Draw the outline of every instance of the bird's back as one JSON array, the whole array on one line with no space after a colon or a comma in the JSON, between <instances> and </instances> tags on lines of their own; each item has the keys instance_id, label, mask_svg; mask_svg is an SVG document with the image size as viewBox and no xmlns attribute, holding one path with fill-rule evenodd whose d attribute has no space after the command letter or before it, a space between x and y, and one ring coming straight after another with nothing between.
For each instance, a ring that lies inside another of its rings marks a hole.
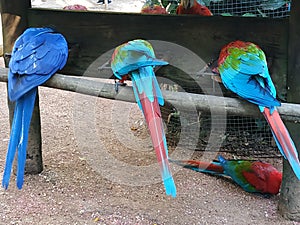
<instances>
[{"instance_id":1,"label":"bird's back","mask_svg":"<svg viewBox=\"0 0 300 225\"><path fill-rule=\"evenodd\" d=\"M142 67L150 66L163 65L167 65L168 63L164 61L156 59L154 51L150 43L144 40L137 39L137 40L130 41L119 46L115 50L112 56L111 67L113 72L115 76L121 79L122 76L127 74Z\"/></svg>"},{"instance_id":2,"label":"bird's back","mask_svg":"<svg viewBox=\"0 0 300 225\"><path fill-rule=\"evenodd\" d=\"M68 55L68 44L64 37L50 28L28 28L16 41L12 52L12 56L9 64L8 87L8 92L10 100L13 101L17 99L32 88L38 86L43 83L53 75L58 70L63 68L67 61Z\"/></svg>"},{"instance_id":3,"label":"bird's back","mask_svg":"<svg viewBox=\"0 0 300 225\"><path fill-rule=\"evenodd\" d=\"M254 186L253 186L248 182L244 176L243 172L252 170L251 169L251 161L243 160L227 160L225 159L221 156L219 156L219 160L224 169L225 172L224 173L229 176L239 185L246 191L249 192L255 192L257 191Z\"/></svg>"},{"instance_id":4,"label":"bird's back","mask_svg":"<svg viewBox=\"0 0 300 225\"><path fill-rule=\"evenodd\" d=\"M221 76L224 86L240 96L253 103L268 108L276 106L280 106L280 102L276 98L276 90L269 74L265 54L258 46L250 42L234 41L222 48L218 61L218 70Z\"/></svg>"}]
</instances>

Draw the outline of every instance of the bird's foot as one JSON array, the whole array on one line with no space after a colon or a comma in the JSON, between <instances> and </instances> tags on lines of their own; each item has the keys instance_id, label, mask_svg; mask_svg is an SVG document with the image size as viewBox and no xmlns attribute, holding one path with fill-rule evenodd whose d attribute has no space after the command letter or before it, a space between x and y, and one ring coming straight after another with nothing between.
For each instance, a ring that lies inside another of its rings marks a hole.
<instances>
[{"instance_id":1,"label":"bird's foot","mask_svg":"<svg viewBox=\"0 0 300 225\"><path fill-rule=\"evenodd\" d=\"M3 56L5 63L5 65L9 65L9 62L11 58L12 54L10 53L5 53Z\"/></svg>"},{"instance_id":2,"label":"bird's foot","mask_svg":"<svg viewBox=\"0 0 300 225\"><path fill-rule=\"evenodd\" d=\"M179 118L180 118L180 111L176 111L178 110L174 108L173 109L172 111L174 112L172 112L168 115L167 124L169 124L172 118L172 117Z\"/></svg>"},{"instance_id":3,"label":"bird's foot","mask_svg":"<svg viewBox=\"0 0 300 225\"><path fill-rule=\"evenodd\" d=\"M212 59L211 61L207 63L207 67L210 68L211 71L216 74L219 74L218 67L218 59Z\"/></svg>"},{"instance_id":4,"label":"bird's foot","mask_svg":"<svg viewBox=\"0 0 300 225\"><path fill-rule=\"evenodd\" d=\"M117 94L119 90L119 86L126 86L127 84L123 81L119 81L115 80L115 90Z\"/></svg>"}]
</instances>

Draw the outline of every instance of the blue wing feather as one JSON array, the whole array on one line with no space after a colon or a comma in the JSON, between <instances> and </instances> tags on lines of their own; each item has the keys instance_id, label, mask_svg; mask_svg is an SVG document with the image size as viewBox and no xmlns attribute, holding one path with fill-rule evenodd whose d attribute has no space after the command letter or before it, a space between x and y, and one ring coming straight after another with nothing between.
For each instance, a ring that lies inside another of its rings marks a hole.
<instances>
[{"instance_id":1,"label":"blue wing feather","mask_svg":"<svg viewBox=\"0 0 300 225\"><path fill-rule=\"evenodd\" d=\"M40 33L34 32L36 31L24 32L25 37L19 39L19 40L15 45L19 44L23 46L22 48L15 46L9 66L11 71L9 74L9 78L11 81L8 86L8 92L10 100L14 101L31 89L43 83L51 77L55 72L63 67L67 60L68 53L67 42L61 34L55 33L50 29L45 28L45 31L39 28ZM25 34L35 34L35 36L29 37ZM49 35L48 31L51 31L51 35ZM35 40L38 39L38 45Z\"/></svg>"},{"instance_id":2,"label":"blue wing feather","mask_svg":"<svg viewBox=\"0 0 300 225\"><path fill-rule=\"evenodd\" d=\"M219 67L220 68L222 81L226 88L227 88L249 101L259 106L262 111L264 107L267 107L274 111L276 106L281 106L280 102L276 98L276 90L274 85L269 74L265 56L263 52L254 45L244 49L244 52L241 48L235 54L235 48L227 50L229 54L226 59L225 66L221 64Z\"/></svg>"},{"instance_id":3,"label":"blue wing feather","mask_svg":"<svg viewBox=\"0 0 300 225\"><path fill-rule=\"evenodd\" d=\"M120 80L122 76L127 74L142 67L151 66L167 65L168 63L162 60L156 59L152 46L143 40L136 39L138 40L130 41L119 48L120 53L116 55L111 66L113 72L115 76Z\"/></svg>"},{"instance_id":4,"label":"blue wing feather","mask_svg":"<svg viewBox=\"0 0 300 225\"><path fill-rule=\"evenodd\" d=\"M220 155L219 154L218 159L220 163L224 169L224 174L229 176L240 186L246 191L249 192L257 192L257 191L254 186L253 186L245 179L243 175L236 171L238 166L243 165L240 163L252 163L249 161L229 161Z\"/></svg>"},{"instance_id":5,"label":"blue wing feather","mask_svg":"<svg viewBox=\"0 0 300 225\"><path fill-rule=\"evenodd\" d=\"M248 53L243 54L239 57L240 61L239 67L239 71L240 71L246 74L253 75L262 74L262 71L267 67L266 62L261 59L258 54L255 54L251 52L246 52Z\"/></svg>"},{"instance_id":6,"label":"blue wing feather","mask_svg":"<svg viewBox=\"0 0 300 225\"><path fill-rule=\"evenodd\" d=\"M112 67L114 74L114 75L120 79L121 79L122 76L127 74L132 71L136 70L142 67L149 66L154 66L167 65L168 63L164 61L152 58L146 58L142 57L144 58L140 58L138 62L131 61L129 60L124 63L123 66L123 67L118 68L117 66L116 68ZM119 64L118 66L120 66Z\"/></svg>"},{"instance_id":7,"label":"blue wing feather","mask_svg":"<svg viewBox=\"0 0 300 225\"><path fill-rule=\"evenodd\" d=\"M244 53L237 57L235 54L229 54L227 57L226 62L228 65L220 69L222 81L226 88L227 88L249 101L263 108L264 107L273 108L276 106L280 106L280 102L276 98L276 90L274 85L269 74L267 66L264 55L260 56L259 54L245 51ZM238 65L233 64L238 61ZM260 54L264 54L261 51ZM224 65L220 65L221 67Z\"/></svg>"},{"instance_id":8,"label":"blue wing feather","mask_svg":"<svg viewBox=\"0 0 300 225\"><path fill-rule=\"evenodd\" d=\"M265 107L271 108L275 106L280 106L281 104L271 93L269 89L270 88L263 88L259 82L255 78L245 74L241 73L235 75L239 78L234 80L230 79L227 79L226 75L227 71L224 71L222 81L226 87L234 92L243 98L251 102L260 106Z\"/></svg>"}]
</instances>

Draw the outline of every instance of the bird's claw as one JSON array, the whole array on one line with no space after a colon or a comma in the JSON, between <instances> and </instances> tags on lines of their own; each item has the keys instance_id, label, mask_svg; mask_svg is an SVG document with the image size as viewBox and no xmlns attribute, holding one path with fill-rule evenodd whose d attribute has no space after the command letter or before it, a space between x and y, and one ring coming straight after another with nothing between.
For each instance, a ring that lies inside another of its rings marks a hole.
<instances>
[{"instance_id":1,"label":"bird's claw","mask_svg":"<svg viewBox=\"0 0 300 225\"><path fill-rule=\"evenodd\" d=\"M12 54L13 53L5 53L3 56L5 63L5 65L8 65L10 61Z\"/></svg>"},{"instance_id":2,"label":"bird's claw","mask_svg":"<svg viewBox=\"0 0 300 225\"><path fill-rule=\"evenodd\" d=\"M115 80L115 90L117 94L119 90L119 86L124 86L128 85L124 82L122 82Z\"/></svg>"},{"instance_id":3,"label":"bird's claw","mask_svg":"<svg viewBox=\"0 0 300 225\"><path fill-rule=\"evenodd\" d=\"M180 111L176 111L178 110L175 108L173 108L171 113L168 115L167 124L169 124L171 120L172 117L178 117L176 118L180 117Z\"/></svg>"}]
</instances>

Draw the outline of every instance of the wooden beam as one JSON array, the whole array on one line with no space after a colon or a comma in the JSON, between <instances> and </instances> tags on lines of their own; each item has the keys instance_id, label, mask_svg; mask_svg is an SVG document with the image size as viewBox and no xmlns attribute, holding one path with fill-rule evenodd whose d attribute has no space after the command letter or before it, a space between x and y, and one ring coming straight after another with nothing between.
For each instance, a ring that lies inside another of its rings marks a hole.
<instances>
[{"instance_id":1,"label":"wooden beam","mask_svg":"<svg viewBox=\"0 0 300 225\"><path fill-rule=\"evenodd\" d=\"M0 0L1 6L2 26L3 38L3 50L4 54L11 52L15 41L23 31L27 28L28 24L27 15L27 11L31 6L31 0ZM28 142L26 166L25 171L28 173L37 173L41 172L43 168L42 163L41 140L40 111L39 113L39 96L37 95L33 113L31 123ZM14 108L14 104L8 101L9 110L10 118L10 123L12 120ZM9 58L4 57L6 68L9 62Z\"/></svg>"},{"instance_id":2,"label":"wooden beam","mask_svg":"<svg viewBox=\"0 0 300 225\"><path fill-rule=\"evenodd\" d=\"M140 38L147 40L157 40L164 41L166 47L153 45L157 57L167 60L171 65L161 68L156 74L180 85L188 92L203 93L194 80L189 76L189 72L195 68L196 64L186 55L186 51L176 51L176 44L189 50L202 60L205 64L218 57L220 49L226 44L234 40L240 40L251 41L259 45L265 52L269 63L270 71L280 99L286 99L287 50L288 32L288 18L280 19L245 17L223 17L219 16L207 17L202 17L190 15L150 15L129 13L97 12L87 12L39 9L33 8L28 11L29 26L53 26L58 32L62 33L71 44L78 44L78 48L71 52L67 65L62 72L66 74L85 75L107 78L112 75L111 69L99 72L99 66L105 61L110 60L112 53L106 54L117 46L129 40Z\"/></svg>"},{"instance_id":3,"label":"wooden beam","mask_svg":"<svg viewBox=\"0 0 300 225\"><path fill-rule=\"evenodd\" d=\"M163 91L163 94L166 101L178 108L184 110L196 110L209 113L212 112L226 116L225 114L254 117L261 117L261 114L256 106L246 101L236 98L222 97L209 95L195 94L183 92ZM109 79L105 83L103 79L90 78L57 74L49 79L43 86L74 92L87 95L129 102L136 102L133 93L132 87L128 86L124 87L119 87L119 92L115 92L115 86ZM300 104L293 104L283 103L281 107L278 108L278 110L284 120L294 122L292 123L300 122ZM0 81L7 82L7 68L0 68Z\"/></svg>"},{"instance_id":4,"label":"wooden beam","mask_svg":"<svg viewBox=\"0 0 300 225\"><path fill-rule=\"evenodd\" d=\"M300 41L300 5L298 1L294 0L292 2L291 13L289 23L289 47L288 62L287 91L287 101L295 103L300 103ZM283 173L283 178L281 191L279 205L279 210L283 217L291 220L300 221L300 181L296 177L293 172L290 166L286 160L284 160ZM287 127L294 142L298 150L300 150L300 140L299 136L300 130L300 125L293 123L287 123Z\"/></svg>"}]
</instances>

